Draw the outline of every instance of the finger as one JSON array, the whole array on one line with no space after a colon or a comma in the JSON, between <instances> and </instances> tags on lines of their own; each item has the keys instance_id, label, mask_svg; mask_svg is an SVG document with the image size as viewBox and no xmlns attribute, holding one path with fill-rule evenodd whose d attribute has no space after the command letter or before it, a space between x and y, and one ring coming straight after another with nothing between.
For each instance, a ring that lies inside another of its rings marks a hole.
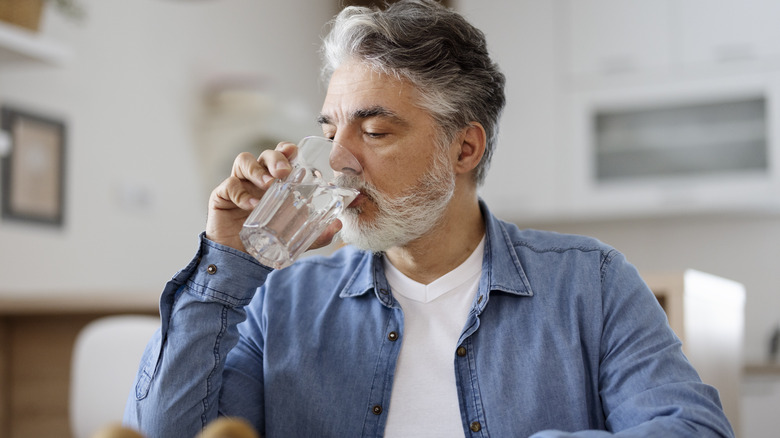
<instances>
[{"instance_id":1,"label":"finger","mask_svg":"<svg viewBox=\"0 0 780 438\"><path fill-rule=\"evenodd\" d=\"M281 142L272 150L266 150L261 153L257 161L262 166L268 171L268 174L275 178L283 179L289 174L292 168L290 162L294 158L297 153L297 146L290 142Z\"/></svg>"},{"instance_id":2,"label":"finger","mask_svg":"<svg viewBox=\"0 0 780 438\"><path fill-rule=\"evenodd\" d=\"M238 155L234 161L231 173L231 177L249 181L253 184L264 189L268 188L272 183L274 178L258 159L251 153L245 152Z\"/></svg>"},{"instance_id":3,"label":"finger","mask_svg":"<svg viewBox=\"0 0 780 438\"><path fill-rule=\"evenodd\" d=\"M212 208L218 210L229 210L237 207L243 210L252 210L257 204L264 193L263 190L247 180L243 180L235 176L232 176L228 178L213 191L211 198Z\"/></svg>"},{"instance_id":4,"label":"finger","mask_svg":"<svg viewBox=\"0 0 780 438\"><path fill-rule=\"evenodd\" d=\"M266 189L272 184L275 179L282 179L286 177L292 169L289 160L295 155L297 148L293 143L287 142L283 142L278 144L274 150L264 150L257 159L251 153L245 152L238 155L233 164L231 175L239 178L248 180L259 187Z\"/></svg>"}]
</instances>

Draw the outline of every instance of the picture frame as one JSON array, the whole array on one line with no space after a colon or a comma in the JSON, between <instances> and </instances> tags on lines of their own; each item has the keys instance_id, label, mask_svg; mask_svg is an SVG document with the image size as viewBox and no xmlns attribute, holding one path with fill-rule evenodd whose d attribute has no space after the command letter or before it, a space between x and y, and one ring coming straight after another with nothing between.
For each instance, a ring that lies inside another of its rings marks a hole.
<instances>
[{"instance_id":1,"label":"picture frame","mask_svg":"<svg viewBox=\"0 0 780 438\"><path fill-rule=\"evenodd\" d=\"M64 121L51 117L8 106L1 106L0 111L0 127L10 139L10 151L3 157L0 164L1 188L0 216L4 220L15 220L59 227L63 226L65 205L65 187L66 125Z\"/></svg>"}]
</instances>

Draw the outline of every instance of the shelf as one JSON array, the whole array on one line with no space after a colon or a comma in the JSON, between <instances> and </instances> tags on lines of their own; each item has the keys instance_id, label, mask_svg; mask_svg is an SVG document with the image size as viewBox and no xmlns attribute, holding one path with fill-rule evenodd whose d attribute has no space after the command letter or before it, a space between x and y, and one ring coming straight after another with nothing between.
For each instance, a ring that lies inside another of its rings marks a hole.
<instances>
[{"instance_id":1,"label":"shelf","mask_svg":"<svg viewBox=\"0 0 780 438\"><path fill-rule=\"evenodd\" d=\"M764 364L749 364L745 365L744 369L744 373L748 375L775 375L780 376L780 363L766 363Z\"/></svg>"},{"instance_id":2,"label":"shelf","mask_svg":"<svg viewBox=\"0 0 780 438\"><path fill-rule=\"evenodd\" d=\"M39 63L53 65L59 65L65 62L71 55L70 49L55 42L49 41L34 32L9 24L0 21L0 68L17 63Z\"/></svg>"},{"instance_id":3,"label":"shelf","mask_svg":"<svg viewBox=\"0 0 780 438\"><path fill-rule=\"evenodd\" d=\"M84 314L91 313L105 313L156 312L159 305L159 292L155 290L137 291L104 291L75 291L45 292L30 291L22 292L0 291L0 318L7 316Z\"/></svg>"}]
</instances>

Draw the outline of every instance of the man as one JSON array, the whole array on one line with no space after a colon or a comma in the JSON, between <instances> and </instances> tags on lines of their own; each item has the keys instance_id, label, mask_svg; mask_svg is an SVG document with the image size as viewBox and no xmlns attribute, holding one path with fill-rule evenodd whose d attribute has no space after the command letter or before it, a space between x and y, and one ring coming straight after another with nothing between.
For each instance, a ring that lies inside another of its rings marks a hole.
<instances>
[{"instance_id":1,"label":"man","mask_svg":"<svg viewBox=\"0 0 780 438\"><path fill-rule=\"evenodd\" d=\"M653 295L620 253L592 239L525 230L496 219L476 195L496 143L497 123L504 104L504 78L488 55L483 34L456 14L429 0L401 1L383 12L348 7L338 16L324 44L325 72L330 81L320 117L323 133L351 151L362 164L363 174L341 180L361 191L343 218L342 239L351 245L328 257L310 257L275 272L246 255L238 234L243 221L274 178L285 177L295 146L286 142L256 158L248 154L238 156L231 176L211 194L207 227L197 257L167 285L161 300L162 328L147 347L126 412L126 422L155 437L192 436L218 415L243 417L268 437L436 436L553 437L576 436L734 436L714 389L703 384L686 360ZM336 221L318 243L327 243L342 224Z\"/></svg>"}]
</instances>

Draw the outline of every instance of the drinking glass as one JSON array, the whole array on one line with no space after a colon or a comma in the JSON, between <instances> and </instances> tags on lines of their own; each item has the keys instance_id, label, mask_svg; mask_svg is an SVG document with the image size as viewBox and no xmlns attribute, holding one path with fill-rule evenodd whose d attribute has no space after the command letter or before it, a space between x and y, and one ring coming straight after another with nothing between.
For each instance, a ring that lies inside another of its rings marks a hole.
<instances>
[{"instance_id":1,"label":"drinking glass","mask_svg":"<svg viewBox=\"0 0 780 438\"><path fill-rule=\"evenodd\" d=\"M298 150L291 158L292 171L286 179L274 181L245 222L240 233L240 237L247 251L264 265L277 269L289 266L319 237L328 225L337 218L359 193L356 189L336 186L335 180L338 173L359 174L363 171L357 159L346 148L331 140L323 137L309 136L298 142Z\"/></svg>"}]
</instances>

